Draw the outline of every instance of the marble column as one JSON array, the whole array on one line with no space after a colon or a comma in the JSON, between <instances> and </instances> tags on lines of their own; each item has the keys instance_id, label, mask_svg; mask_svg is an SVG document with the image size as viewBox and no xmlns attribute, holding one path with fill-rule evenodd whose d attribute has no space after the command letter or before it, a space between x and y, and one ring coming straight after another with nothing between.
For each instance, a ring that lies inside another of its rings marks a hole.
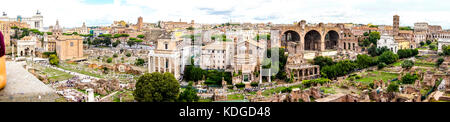
<instances>
[{"instance_id":1,"label":"marble column","mask_svg":"<svg viewBox=\"0 0 450 122\"><path fill-rule=\"evenodd\" d=\"M170 63L174 60L171 58L170 57L168 62L169 64L169 72L172 73L172 63Z\"/></svg>"},{"instance_id":2,"label":"marble column","mask_svg":"<svg viewBox=\"0 0 450 122\"><path fill-rule=\"evenodd\" d=\"M177 79L177 81L179 77L178 76L178 69L177 71L178 63L177 65L176 60L172 60L174 61L174 75Z\"/></svg>"},{"instance_id":3,"label":"marble column","mask_svg":"<svg viewBox=\"0 0 450 122\"><path fill-rule=\"evenodd\" d=\"M153 64L153 72L156 72L156 57L154 56L152 56Z\"/></svg>"},{"instance_id":4,"label":"marble column","mask_svg":"<svg viewBox=\"0 0 450 122\"><path fill-rule=\"evenodd\" d=\"M161 72L161 57L158 57L158 72Z\"/></svg>"},{"instance_id":5,"label":"marble column","mask_svg":"<svg viewBox=\"0 0 450 122\"><path fill-rule=\"evenodd\" d=\"M262 65L260 65L260 69L259 73L260 71L259 76L260 81L259 82L261 85L262 81Z\"/></svg>"}]
</instances>

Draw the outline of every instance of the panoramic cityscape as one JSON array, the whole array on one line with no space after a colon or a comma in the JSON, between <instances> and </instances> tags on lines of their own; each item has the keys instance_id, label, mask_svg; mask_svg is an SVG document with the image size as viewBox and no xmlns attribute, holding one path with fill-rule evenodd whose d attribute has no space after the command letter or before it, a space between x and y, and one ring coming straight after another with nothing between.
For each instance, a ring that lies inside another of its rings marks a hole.
<instances>
[{"instance_id":1,"label":"panoramic cityscape","mask_svg":"<svg viewBox=\"0 0 450 122\"><path fill-rule=\"evenodd\" d=\"M287 5L291 1L271 2L256 5L249 3L229 3L221 5L192 2L188 3L176 1L163 2L146 6L148 2L137 0L111 0L105 3L101 0L90 3L82 0L67 0L74 5L64 10L59 7L52 8L28 6L30 9L16 9L6 6L1 8L0 25L0 102L450 102L450 26L448 17L437 17L433 14L427 15L411 14L408 7L388 8L376 14L350 5L342 10L321 11L313 7L315 3L306 3L300 6L314 10L297 11L293 5ZM446 15L450 10L423 7L415 10ZM181 5L169 6L170 2L178 2L192 6L188 9L180 9ZM411 6L417 7L422 1L411 1ZM69 13L77 7L84 8L78 13ZM260 9L267 4L271 4L273 8ZM307 13L317 10L320 14ZM255 9L239 9L253 6ZM116 6L119 10L108 9ZM62 13L54 12L60 8ZM141 3L144 7L136 8ZM394 5L403 3L390 3Z\"/></svg>"}]
</instances>

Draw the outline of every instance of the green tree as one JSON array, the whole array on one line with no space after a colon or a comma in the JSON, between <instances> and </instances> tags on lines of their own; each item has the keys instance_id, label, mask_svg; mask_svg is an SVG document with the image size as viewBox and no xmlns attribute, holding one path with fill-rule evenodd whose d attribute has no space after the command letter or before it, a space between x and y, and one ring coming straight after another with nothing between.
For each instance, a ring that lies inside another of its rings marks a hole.
<instances>
[{"instance_id":1,"label":"green tree","mask_svg":"<svg viewBox=\"0 0 450 122\"><path fill-rule=\"evenodd\" d=\"M399 88L398 84L394 83L393 83L389 84L389 85L387 89L388 92L398 92L399 90L398 86Z\"/></svg>"},{"instance_id":2,"label":"green tree","mask_svg":"<svg viewBox=\"0 0 450 122\"><path fill-rule=\"evenodd\" d=\"M359 66L358 67L362 69L363 68L365 68L376 65L377 63L377 59L373 57L369 56L365 54L363 55L357 55L357 59L356 62Z\"/></svg>"},{"instance_id":3,"label":"green tree","mask_svg":"<svg viewBox=\"0 0 450 122\"><path fill-rule=\"evenodd\" d=\"M394 54L394 53L390 51L387 51L385 52L378 57L378 58L379 63L391 64L396 62L399 58L397 54Z\"/></svg>"},{"instance_id":4,"label":"green tree","mask_svg":"<svg viewBox=\"0 0 450 122\"><path fill-rule=\"evenodd\" d=\"M179 95L178 102L197 102L199 100L199 96L197 94L196 88L195 90L194 88L191 83L190 83L183 92Z\"/></svg>"},{"instance_id":5,"label":"green tree","mask_svg":"<svg viewBox=\"0 0 450 122\"><path fill-rule=\"evenodd\" d=\"M137 37L141 39L145 38L145 35L138 35Z\"/></svg>"},{"instance_id":6,"label":"green tree","mask_svg":"<svg viewBox=\"0 0 450 122\"><path fill-rule=\"evenodd\" d=\"M144 59L139 58L137 59L136 60L135 65L138 66L142 66L146 63Z\"/></svg>"},{"instance_id":7,"label":"green tree","mask_svg":"<svg viewBox=\"0 0 450 122\"><path fill-rule=\"evenodd\" d=\"M127 40L127 44L131 47L137 43L133 40L129 40L128 42Z\"/></svg>"},{"instance_id":8,"label":"green tree","mask_svg":"<svg viewBox=\"0 0 450 122\"><path fill-rule=\"evenodd\" d=\"M370 43L369 38L368 40L367 38L363 40L362 46L364 46L365 47L370 46L371 42Z\"/></svg>"},{"instance_id":9,"label":"green tree","mask_svg":"<svg viewBox=\"0 0 450 122\"><path fill-rule=\"evenodd\" d=\"M373 45L369 48L368 49L368 54L369 54L373 57L378 56L377 51L377 47L374 45Z\"/></svg>"},{"instance_id":10,"label":"green tree","mask_svg":"<svg viewBox=\"0 0 450 122\"><path fill-rule=\"evenodd\" d=\"M386 63L382 62L380 62L379 64L378 62L377 68L380 69L384 69L382 68L386 67Z\"/></svg>"},{"instance_id":11,"label":"green tree","mask_svg":"<svg viewBox=\"0 0 450 122\"><path fill-rule=\"evenodd\" d=\"M120 43L120 42L121 41L117 40L113 43L112 44L113 47L117 47Z\"/></svg>"},{"instance_id":12,"label":"green tree","mask_svg":"<svg viewBox=\"0 0 450 122\"><path fill-rule=\"evenodd\" d=\"M143 41L144 40L139 39L135 41L136 43L140 45Z\"/></svg>"},{"instance_id":13,"label":"green tree","mask_svg":"<svg viewBox=\"0 0 450 122\"><path fill-rule=\"evenodd\" d=\"M450 55L450 46L442 45L442 48L443 54L447 56Z\"/></svg>"},{"instance_id":14,"label":"green tree","mask_svg":"<svg viewBox=\"0 0 450 122\"><path fill-rule=\"evenodd\" d=\"M436 50L436 45L429 45L429 49L432 50Z\"/></svg>"},{"instance_id":15,"label":"green tree","mask_svg":"<svg viewBox=\"0 0 450 122\"><path fill-rule=\"evenodd\" d=\"M419 77L415 74L411 75L412 74L408 74L404 75L401 79L401 83L406 84L413 84L418 78Z\"/></svg>"},{"instance_id":16,"label":"green tree","mask_svg":"<svg viewBox=\"0 0 450 122\"><path fill-rule=\"evenodd\" d=\"M332 58L324 56L319 56L317 57L316 57L312 60L315 62L312 64L317 65L319 65L321 67L331 65L335 64L334 63Z\"/></svg>"},{"instance_id":17,"label":"green tree","mask_svg":"<svg viewBox=\"0 0 450 122\"><path fill-rule=\"evenodd\" d=\"M173 74L167 72L163 74L162 74L158 72L153 72L155 73L147 73L139 77L136 83L136 87L133 93L134 99L139 102L175 102L179 93L180 87L179 83L173 75Z\"/></svg>"},{"instance_id":18,"label":"green tree","mask_svg":"<svg viewBox=\"0 0 450 122\"><path fill-rule=\"evenodd\" d=\"M429 45L433 42L430 40L426 40L426 44Z\"/></svg>"},{"instance_id":19,"label":"green tree","mask_svg":"<svg viewBox=\"0 0 450 122\"><path fill-rule=\"evenodd\" d=\"M107 63L112 63L112 59L113 60L111 57L107 59Z\"/></svg>"},{"instance_id":20,"label":"green tree","mask_svg":"<svg viewBox=\"0 0 450 122\"><path fill-rule=\"evenodd\" d=\"M444 61L444 59L442 57L440 58L436 61L436 66L439 67Z\"/></svg>"},{"instance_id":21,"label":"green tree","mask_svg":"<svg viewBox=\"0 0 450 122\"><path fill-rule=\"evenodd\" d=\"M49 58L49 63L52 65L58 65L59 63L59 59L57 55L53 54L51 54Z\"/></svg>"},{"instance_id":22,"label":"green tree","mask_svg":"<svg viewBox=\"0 0 450 122\"><path fill-rule=\"evenodd\" d=\"M127 58L128 57L131 57L131 53L126 53Z\"/></svg>"},{"instance_id":23,"label":"green tree","mask_svg":"<svg viewBox=\"0 0 450 122\"><path fill-rule=\"evenodd\" d=\"M402 68L409 69L413 67L414 66L414 62L410 60L407 60L403 61L402 65L401 63Z\"/></svg>"},{"instance_id":24,"label":"green tree","mask_svg":"<svg viewBox=\"0 0 450 122\"><path fill-rule=\"evenodd\" d=\"M363 35L365 36L369 36L369 33L368 32L364 32Z\"/></svg>"},{"instance_id":25,"label":"green tree","mask_svg":"<svg viewBox=\"0 0 450 122\"><path fill-rule=\"evenodd\" d=\"M190 60L190 64L186 66L185 67L183 78L187 81L194 81L196 82L203 79L204 73L203 69L200 68L195 66L194 64L194 60L192 57Z\"/></svg>"},{"instance_id":26,"label":"green tree","mask_svg":"<svg viewBox=\"0 0 450 122\"><path fill-rule=\"evenodd\" d=\"M380 33L375 31L376 32L370 32L369 37L369 41L373 43L375 46L377 44L377 40L381 39L380 38Z\"/></svg>"},{"instance_id":27,"label":"green tree","mask_svg":"<svg viewBox=\"0 0 450 122\"><path fill-rule=\"evenodd\" d=\"M424 46L425 44L422 40L420 43L420 46Z\"/></svg>"},{"instance_id":28,"label":"green tree","mask_svg":"<svg viewBox=\"0 0 450 122\"><path fill-rule=\"evenodd\" d=\"M120 38L122 35L123 34L114 34L113 38Z\"/></svg>"}]
</instances>

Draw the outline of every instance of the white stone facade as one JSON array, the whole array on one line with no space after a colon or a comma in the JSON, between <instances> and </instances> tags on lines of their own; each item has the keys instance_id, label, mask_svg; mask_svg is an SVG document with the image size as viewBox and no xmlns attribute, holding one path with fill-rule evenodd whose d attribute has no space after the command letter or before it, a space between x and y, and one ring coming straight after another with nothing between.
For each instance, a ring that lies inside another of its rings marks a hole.
<instances>
[{"instance_id":1,"label":"white stone facade","mask_svg":"<svg viewBox=\"0 0 450 122\"><path fill-rule=\"evenodd\" d=\"M20 16L20 15L15 18L9 18L5 12L4 11L2 17L0 17L0 21L13 21L24 22L31 26L29 27L32 29L37 29L41 31L45 30L42 28L44 27L43 22L43 17L39 11L37 11L36 14L31 17L24 17Z\"/></svg>"},{"instance_id":2,"label":"white stone facade","mask_svg":"<svg viewBox=\"0 0 450 122\"><path fill-rule=\"evenodd\" d=\"M393 36L387 35L383 35L379 38L381 39L377 41L377 48L387 47L387 48L395 53L397 53L398 49L398 43L395 41Z\"/></svg>"}]
</instances>

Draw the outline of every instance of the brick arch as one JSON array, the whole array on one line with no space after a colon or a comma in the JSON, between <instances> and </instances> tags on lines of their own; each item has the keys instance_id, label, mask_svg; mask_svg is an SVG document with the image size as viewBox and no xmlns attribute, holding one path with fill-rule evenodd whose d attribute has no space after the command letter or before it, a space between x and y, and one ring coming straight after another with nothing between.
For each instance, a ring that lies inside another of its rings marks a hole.
<instances>
[{"instance_id":1,"label":"brick arch","mask_svg":"<svg viewBox=\"0 0 450 122\"><path fill-rule=\"evenodd\" d=\"M304 50L312 50L317 51L321 50L321 45L323 38L322 34L319 32L322 32L315 29L311 29L311 30L306 31L304 37L303 36L304 40Z\"/></svg>"},{"instance_id":2,"label":"brick arch","mask_svg":"<svg viewBox=\"0 0 450 122\"><path fill-rule=\"evenodd\" d=\"M327 30L325 34L324 35L324 39L325 49L337 49L339 44L340 36L340 35L339 31L333 30L334 29L330 30Z\"/></svg>"},{"instance_id":3,"label":"brick arch","mask_svg":"<svg viewBox=\"0 0 450 122\"><path fill-rule=\"evenodd\" d=\"M281 34L280 33L281 38L280 42L281 46L285 48L285 52L286 51L290 53L296 53L300 51L302 46L301 44L302 40L302 36L300 32L294 29L285 29L287 30L283 30Z\"/></svg>"}]
</instances>

